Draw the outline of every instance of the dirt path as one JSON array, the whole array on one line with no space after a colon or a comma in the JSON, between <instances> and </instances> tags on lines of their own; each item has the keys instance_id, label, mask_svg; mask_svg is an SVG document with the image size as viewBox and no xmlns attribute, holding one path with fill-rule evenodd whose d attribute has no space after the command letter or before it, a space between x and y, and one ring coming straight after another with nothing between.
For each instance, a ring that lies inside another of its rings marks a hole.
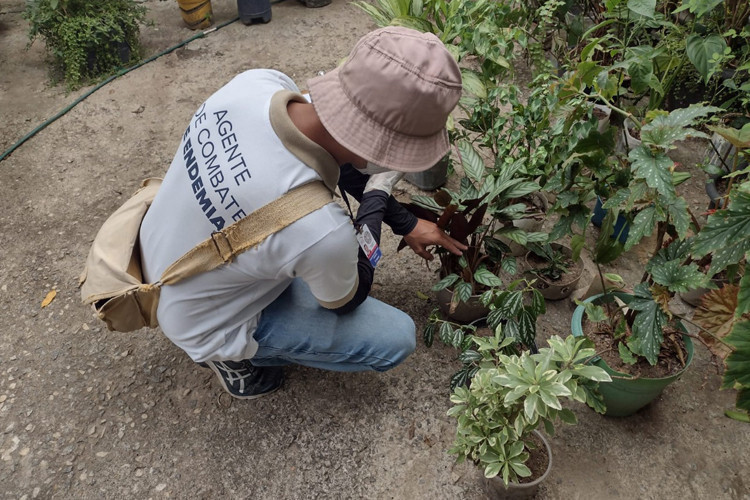
<instances>
[{"instance_id":1,"label":"dirt path","mask_svg":"<svg viewBox=\"0 0 750 500\"><path fill-rule=\"evenodd\" d=\"M2 252L0 271L0 491L1 498L484 498L480 480L471 466L456 466L447 452L454 430L448 416L447 380L455 368L455 351L441 346L428 349L420 342L416 353L399 368L384 374L338 374L303 368L290 368L282 391L257 401L237 402L223 396L211 373L196 366L156 330L131 335L106 332L80 302L76 283L91 240L102 222L146 177L164 175L187 119L201 101L242 70L273 66L300 82L334 66L372 25L364 15L343 0L312 11L291 0L273 6L273 20L267 25L232 24L110 83L26 143L0 165ZM553 439L554 467L541 498L749 498L750 436L747 426L722 417L733 395L718 390L720 380L705 351L699 349L692 367L682 380L668 389L657 403L627 420L604 418L578 407L579 426L562 428ZM3 150L79 96L48 85L41 42L24 52L26 24L20 17L24 0L6 0L0 7L0 117L0 146ZM427 292L435 276L413 254L395 253L396 239L386 231L385 258L376 277L375 296L410 313L420 329L434 304L419 298L416 291ZM153 54L193 35L182 23L174 1L145 0L153 26L143 28L142 37L149 53ZM543 335L566 334L573 305L566 302L552 305L540 324ZM233 1L213 1L216 24L237 16ZM702 204L700 179L693 182L691 203ZM58 295L48 308L40 309L40 302L52 288ZM639 273L637 255L623 265L626 272Z\"/></svg>"}]
</instances>

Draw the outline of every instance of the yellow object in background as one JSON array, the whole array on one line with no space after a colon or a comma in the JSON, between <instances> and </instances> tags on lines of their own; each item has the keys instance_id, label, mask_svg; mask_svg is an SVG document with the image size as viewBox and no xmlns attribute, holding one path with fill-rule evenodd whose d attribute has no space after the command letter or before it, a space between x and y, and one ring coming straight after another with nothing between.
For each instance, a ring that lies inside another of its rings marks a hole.
<instances>
[{"instance_id":1,"label":"yellow object in background","mask_svg":"<svg viewBox=\"0 0 750 500\"><path fill-rule=\"evenodd\" d=\"M207 28L211 26L213 17L212 12L212 8L210 0L177 0L183 20L190 29L194 30Z\"/></svg>"}]
</instances>

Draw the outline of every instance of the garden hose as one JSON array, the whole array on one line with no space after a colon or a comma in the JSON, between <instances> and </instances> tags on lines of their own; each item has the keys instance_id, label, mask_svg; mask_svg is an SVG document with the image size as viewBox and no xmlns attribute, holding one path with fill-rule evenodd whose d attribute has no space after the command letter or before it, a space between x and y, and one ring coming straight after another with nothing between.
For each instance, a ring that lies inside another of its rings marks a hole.
<instances>
[{"instance_id":1,"label":"garden hose","mask_svg":"<svg viewBox=\"0 0 750 500\"><path fill-rule=\"evenodd\" d=\"M203 31L183 41L178 44L152 56L130 67L120 69L114 74L98 84L67 106L61 111L35 128L23 137L0 156L0 162L6 158L25 142L69 111L92 94L115 79L132 71L197 39L202 38L211 33L239 20L239 16L233 19Z\"/></svg>"}]
</instances>

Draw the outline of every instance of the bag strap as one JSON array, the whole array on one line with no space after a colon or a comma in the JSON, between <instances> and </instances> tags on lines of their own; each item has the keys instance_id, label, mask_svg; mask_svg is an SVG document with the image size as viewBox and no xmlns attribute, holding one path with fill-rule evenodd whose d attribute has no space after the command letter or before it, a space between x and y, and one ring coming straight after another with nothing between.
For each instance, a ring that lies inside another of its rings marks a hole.
<instances>
[{"instance_id":1,"label":"bag strap","mask_svg":"<svg viewBox=\"0 0 750 500\"><path fill-rule=\"evenodd\" d=\"M332 201L332 194L322 182L314 181L293 189L277 199L263 206L236 222L220 231L215 232L208 238L186 253L166 269L157 284L169 285L203 272L209 271L228 262L241 253L259 244L269 236Z\"/></svg>"}]
</instances>

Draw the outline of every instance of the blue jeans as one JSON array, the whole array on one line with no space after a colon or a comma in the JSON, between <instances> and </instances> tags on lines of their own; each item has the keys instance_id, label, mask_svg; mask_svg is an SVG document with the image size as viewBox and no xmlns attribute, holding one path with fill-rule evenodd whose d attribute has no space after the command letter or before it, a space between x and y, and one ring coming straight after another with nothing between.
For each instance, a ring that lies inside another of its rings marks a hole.
<instances>
[{"instance_id":1,"label":"blue jeans","mask_svg":"<svg viewBox=\"0 0 750 500\"><path fill-rule=\"evenodd\" d=\"M263 310L254 337L260 347L251 361L254 366L280 366L290 364L297 364L334 371L385 371L397 365L413 352L416 346L414 322L407 314L370 296L354 311L345 315L339 315L320 306L305 283L298 278L269 306Z\"/></svg>"}]
</instances>

